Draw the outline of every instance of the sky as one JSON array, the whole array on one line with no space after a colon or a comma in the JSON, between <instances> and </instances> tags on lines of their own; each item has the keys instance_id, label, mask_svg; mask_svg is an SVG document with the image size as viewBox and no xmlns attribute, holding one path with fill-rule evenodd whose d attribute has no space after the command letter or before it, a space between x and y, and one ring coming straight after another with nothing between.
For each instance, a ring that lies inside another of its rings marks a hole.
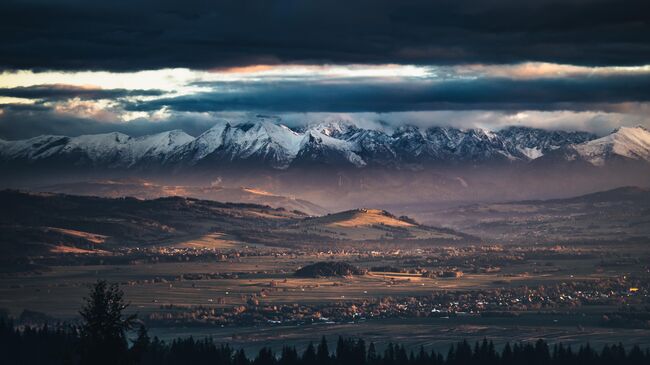
<instances>
[{"instance_id":1,"label":"sky","mask_svg":"<svg viewBox=\"0 0 650 365\"><path fill-rule=\"evenodd\" d=\"M385 0L351 1L328 0L296 1L245 0L229 1L153 1L7 0L0 2L0 139L22 139L44 134L75 135L118 131L136 136L179 128L196 136L220 120L246 121L260 114L271 115L281 123L293 126L332 120L348 120L364 126L389 130L403 124L498 129L512 124L548 129L583 130L603 135L619 126L650 125L650 3L646 0L576 0L523 2L518 0L389 1Z\"/></svg>"}]
</instances>

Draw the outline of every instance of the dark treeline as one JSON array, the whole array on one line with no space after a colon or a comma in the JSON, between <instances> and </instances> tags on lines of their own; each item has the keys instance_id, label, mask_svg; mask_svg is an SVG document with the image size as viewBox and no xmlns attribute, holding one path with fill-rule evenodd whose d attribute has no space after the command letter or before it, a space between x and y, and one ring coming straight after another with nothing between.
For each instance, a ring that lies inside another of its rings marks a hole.
<instances>
[{"instance_id":1,"label":"dark treeline","mask_svg":"<svg viewBox=\"0 0 650 365\"><path fill-rule=\"evenodd\" d=\"M122 299L122 292L115 286L99 281L91 291L85 305L80 312L83 322L80 326L34 327L18 328L8 319L0 319L0 364L79 364L108 365L149 364L164 365L168 364L255 365L513 365L641 365L650 364L650 349L642 350L637 346L626 350L621 344L602 347L599 351L587 345L575 349L561 344L550 346L542 340L532 343L507 344L498 352L491 341L485 340L472 344L465 341L452 345L446 353L425 350L407 351L403 345L390 344L379 351L373 343L367 344L363 339L341 338L331 348L324 337L318 344L309 344L305 350L299 353L294 347L284 347L278 354L267 348L263 348L253 356L247 356L243 350L236 350L229 346L216 344L210 339L196 340L192 338L177 339L169 343L150 338L144 326L138 326L136 339L132 340L127 339L127 333L134 328L135 317L121 314L127 306Z\"/></svg>"},{"instance_id":2,"label":"dark treeline","mask_svg":"<svg viewBox=\"0 0 650 365\"><path fill-rule=\"evenodd\" d=\"M650 351L643 351L637 346L627 350L621 345L605 346L599 352L588 345L573 349L569 346L558 345L550 346L542 340L532 343L506 344L501 351L497 351L491 341L485 340L472 345L465 341L452 345L446 353L425 350L421 348L417 351L407 351L402 345L390 344L382 351L378 351L372 342L367 346L363 339L340 338L331 350L324 337L318 345L310 344L300 353L293 347L284 347L278 354L267 348L263 348L254 356L249 357L243 350L236 350L229 346L216 344L210 339L196 340L192 338L177 339L169 343L162 342L156 338L150 339L142 326L131 346L109 354L104 353L101 358L88 353L77 328L26 328L21 330L15 329L11 322L1 320L0 325L0 349L3 364L149 364L164 365L168 364L255 365L492 365L513 365L517 364L532 365L639 365L650 364Z\"/></svg>"}]
</instances>

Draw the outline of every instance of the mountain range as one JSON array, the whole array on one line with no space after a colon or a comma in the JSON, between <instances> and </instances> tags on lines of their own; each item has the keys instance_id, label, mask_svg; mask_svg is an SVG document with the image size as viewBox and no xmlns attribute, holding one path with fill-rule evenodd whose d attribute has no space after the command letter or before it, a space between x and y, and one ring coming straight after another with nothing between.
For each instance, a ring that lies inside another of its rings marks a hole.
<instances>
[{"instance_id":1,"label":"mountain range","mask_svg":"<svg viewBox=\"0 0 650 365\"><path fill-rule=\"evenodd\" d=\"M80 168L136 169L143 170L160 168L187 169L214 169L236 166L258 166L281 170L324 165L355 168L379 167L386 168L415 169L430 165L450 166L468 164L522 164L540 160L583 161L595 166L605 165L613 159L650 162L650 132L642 127L622 127L601 138L586 132L551 131L524 127L510 127L496 131L434 127L423 129L413 126L402 126L391 132L361 128L349 122L328 122L295 129L265 120L235 124L220 122L199 136L193 137L180 130L175 130L142 137L132 137L118 132L74 137L45 135L25 140L13 141L0 140L0 164L7 166L37 166L57 164Z\"/></svg>"},{"instance_id":2,"label":"mountain range","mask_svg":"<svg viewBox=\"0 0 650 365\"><path fill-rule=\"evenodd\" d=\"M119 133L77 136L43 136L17 141L0 141L0 187L75 193L69 186L85 186L81 189L90 195L119 196L122 185L99 186L98 181L145 181L162 188L135 189L147 198L174 195L177 190L196 198L255 203L296 209L311 214L370 206L387 209L424 204L444 206L474 202L555 198L573 196L627 185L650 186L650 132L643 127L622 127L603 137L584 132L553 131L523 127L508 127L497 131L435 127L425 129L406 125L391 131L362 128L352 122L324 122L293 129L261 117L253 122L239 123L219 122L196 138L177 130L147 136L133 137ZM146 195L156 189L162 194ZM264 191L265 196L252 192Z\"/></svg>"}]
</instances>

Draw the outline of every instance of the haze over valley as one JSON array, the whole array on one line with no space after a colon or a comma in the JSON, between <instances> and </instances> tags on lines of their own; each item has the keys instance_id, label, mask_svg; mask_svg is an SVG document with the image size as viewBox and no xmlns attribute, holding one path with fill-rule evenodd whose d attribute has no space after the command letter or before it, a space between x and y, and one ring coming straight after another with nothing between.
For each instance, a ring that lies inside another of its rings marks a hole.
<instances>
[{"instance_id":1,"label":"haze over valley","mask_svg":"<svg viewBox=\"0 0 650 365\"><path fill-rule=\"evenodd\" d=\"M226 365L637 365L650 363L650 6L647 0L425 1L357 0L129 1L25 0L0 3L0 364L141 365L211 364Z\"/></svg>"}]
</instances>

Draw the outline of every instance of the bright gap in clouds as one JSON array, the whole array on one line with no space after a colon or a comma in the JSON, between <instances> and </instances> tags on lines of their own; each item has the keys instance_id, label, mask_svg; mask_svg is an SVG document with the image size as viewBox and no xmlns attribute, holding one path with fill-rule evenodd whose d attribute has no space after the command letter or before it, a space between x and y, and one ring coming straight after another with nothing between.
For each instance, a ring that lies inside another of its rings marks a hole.
<instances>
[{"instance_id":1,"label":"bright gap in clouds","mask_svg":"<svg viewBox=\"0 0 650 365\"><path fill-rule=\"evenodd\" d=\"M203 88L191 84L199 82L258 81L285 79L369 78L423 78L430 77L432 68L428 67L404 65L385 65L319 66L293 65L291 66L258 66L207 71L178 68L121 73L88 71L84 72L60 72L56 71L36 72L25 70L14 72L3 72L0 76L0 88L24 87L37 85L58 84L99 87L105 89L158 89L170 92L183 93L202 90Z\"/></svg>"},{"instance_id":2,"label":"bright gap in clouds","mask_svg":"<svg viewBox=\"0 0 650 365\"><path fill-rule=\"evenodd\" d=\"M481 64L454 66L378 65L325 65L319 66L311 65L255 66L205 71L180 68L121 73L97 71L71 72L60 72L56 71L36 72L25 70L13 72L6 71L0 74L0 88L24 87L37 85L60 84L108 89L157 89L177 94L189 94L196 92L205 91L205 87L195 85L201 82L234 82L238 81L259 82L290 79L295 80L325 81L329 79L349 79L360 78L381 80L386 79L439 79L499 77L518 79L583 76L593 74L619 74L650 73L650 65L630 67L590 67L544 63L524 63L512 65L485 65Z\"/></svg>"},{"instance_id":3,"label":"bright gap in clouds","mask_svg":"<svg viewBox=\"0 0 650 365\"><path fill-rule=\"evenodd\" d=\"M150 111L127 111L119 101L142 101L214 91L228 92L228 82L261 85L287 80L298 83L313 84L332 82L349 83L349 87L354 88L356 83L425 82L432 82L461 79L503 78L521 80L552 78L587 78L593 75L650 75L650 65L627 67L589 67L535 62L509 65L487 65L483 64L444 66L392 65L262 65L224 69L196 70L182 68L120 73L110 72L62 72L58 71L36 72L27 70L0 73L0 88L27 87L37 85L65 85L106 89L125 89L130 90L155 89L164 91L164 95L139 95L123 97L119 100L99 99L80 100L75 98L46 102L42 105L52 108L52 113L64 118L84 118L88 121L125 123L134 121L151 123L164 122L174 124L173 128L184 129L181 120L199 120L207 129L214 118L224 118L234 121L248 119L256 114L256 110L237 112L179 112L166 107ZM609 111L527 111L524 106L521 111L510 112L483 110L425 111L377 113L373 111L350 113L281 113L282 124L297 125L330 119L350 119L365 127L388 128L405 124L413 124L421 126L444 125L464 128L479 127L495 129L508 125L523 125L552 129L578 129L604 134L621 125L650 124L648 103L629 102L611 106ZM37 99L0 97L0 105L36 103ZM25 114L0 110L5 116L5 123L12 123L7 116L15 115L12 120L23 120ZM200 132L196 126L193 132ZM212 83L222 83L215 87Z\"/></svg>"}]
</instances>

